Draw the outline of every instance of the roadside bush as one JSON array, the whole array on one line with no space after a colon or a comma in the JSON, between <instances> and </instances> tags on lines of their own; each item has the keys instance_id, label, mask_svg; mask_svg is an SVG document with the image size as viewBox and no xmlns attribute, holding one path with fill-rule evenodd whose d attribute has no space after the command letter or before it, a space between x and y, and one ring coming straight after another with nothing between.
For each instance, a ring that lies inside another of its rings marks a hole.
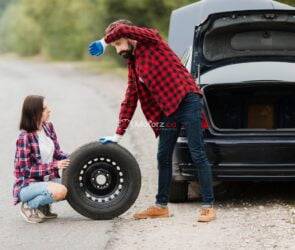
<instances>
[{"instance_id":1,"label":"roadside bush","mask_svg":"<svg viewBox=\"0 0 295 250\"><path fill-rule=\"evenodd\" d=\"M87 48L90 41L101 38L104 34L104 30L107 25L117 19L129 19L136 24L159 29L162 35L167 38L169 21L171 11L185 5L196 2L196 0L126 0L122 1L116 0L51 0L47 1L43 0L0 0L0 52L13 51L21 55L34 55L38 53L43 53L49 58L57 60L80 60L88 57ZM113 50L109 50L109 55L119 62L121 62L115 54ZM294 5L295 0L280 0L282 2Z\"/></svg>"},{"instance_id":2,"label":"roadside bush","mask_svg":"<svg viewBox=\"0 0 295 250\"><path fill-rule=\"evenodd\" d=\"M41 31L39 26L33 19L26 15L22 6L18 5L10 5L6 10L0 20L0 50L3 52L7 52L12 51L17 53L23 56L27 56L34 55L39 53L41 49Z\"/></svg>"},{"instance_id":3,"label":"roadside bush","mask_svg":"<svg viewBox=\"0 0 295 250\"><path fill-rule=\"evenodd\" d=\"M22 4L24 5L27 15L32 16L36 22L41 26L43 41L42 51L52 59L61 60L78 60L83 58L87 51L87 45L94 37L96 32L99 28L99 16L97 12L97 6L95 5L95 1L87 0L82 1L72 0L65 0L61 1L55 0L48 1L30 0L22 0Z\"/></svg>"}]
</instances>

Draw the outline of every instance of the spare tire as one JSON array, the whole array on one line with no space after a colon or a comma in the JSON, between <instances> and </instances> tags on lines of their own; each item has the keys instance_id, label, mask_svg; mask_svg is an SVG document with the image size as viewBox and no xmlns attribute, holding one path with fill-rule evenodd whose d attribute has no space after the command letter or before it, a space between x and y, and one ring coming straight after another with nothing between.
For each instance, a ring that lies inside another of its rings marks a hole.
<instances>
[{"instance_id":1,"label":"spare tire","mask_svg":"<svg viewBox=\"0 0 295 250\"><path fill-rule=\"evenodd\" d=\"M75 151L70 156L70 166L63 172L62 181L64 185L68 188L67 200L74 210L82 215L95 220L104 220L111 219L120 215L130 208L137 198L141 187L141 173L137 162L130 152L116 143L102 144L98 142L92 142L81 147Z\"/></svg>"}]
</instances>

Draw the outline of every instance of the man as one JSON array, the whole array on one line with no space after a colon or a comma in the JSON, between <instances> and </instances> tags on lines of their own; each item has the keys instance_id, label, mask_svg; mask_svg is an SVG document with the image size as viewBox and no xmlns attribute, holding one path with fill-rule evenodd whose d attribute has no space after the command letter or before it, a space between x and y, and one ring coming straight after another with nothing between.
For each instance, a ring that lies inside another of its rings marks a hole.
<instances>
[{"instance_id":1,"label":"man","mask_svg":"<svg viewBox=\"0 0 295 250\"><path fill-rule=\"evenodd\" d=\"M188 145L194 165L198 168L198 175L203 202L198 221L203 222L208 222L216 218L215 212L213 208L214 199L213 195L211 167L205 153L201 125L201 103L202 93L191 75L182 64L177 56L160 36L156 30L135 26L129 20L119 20L107 26L105 38L90 44L89 49L90 54L95 55L103 54L108 43L114 47L117 53L128 60L128 84L124 100L121 105L118 127L114 136L100 138L101 143L117 143L123 136L131 120L139 99L144 114L159 139L158 151L157 155L159 176L158 181L158 193L156 197L156 204L134 215L134 219L169 217L168 201L172 175L172 156L179 132L181 126L185 126L188 141Z\"/></svg>"}]
</instances>

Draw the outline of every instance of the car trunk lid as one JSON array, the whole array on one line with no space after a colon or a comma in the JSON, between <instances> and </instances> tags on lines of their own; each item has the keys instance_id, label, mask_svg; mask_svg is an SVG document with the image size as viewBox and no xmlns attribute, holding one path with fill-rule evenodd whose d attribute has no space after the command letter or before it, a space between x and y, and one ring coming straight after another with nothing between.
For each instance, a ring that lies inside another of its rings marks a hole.
<instances>
[{"instance_id":1,"label":"car trunk lid","mask_svg":"<svg viewBox=\"0 0 295 250\"><path fill-rule=\"evenodd\" d=\"M193 65L196 65L201 74L215 68L235 63L259 61L276 61L295 62L295 10L273 10L257 10L241 11L218 13L210 15L205 22L196 28L195 36Z\"/></svg>"}]
</instances>

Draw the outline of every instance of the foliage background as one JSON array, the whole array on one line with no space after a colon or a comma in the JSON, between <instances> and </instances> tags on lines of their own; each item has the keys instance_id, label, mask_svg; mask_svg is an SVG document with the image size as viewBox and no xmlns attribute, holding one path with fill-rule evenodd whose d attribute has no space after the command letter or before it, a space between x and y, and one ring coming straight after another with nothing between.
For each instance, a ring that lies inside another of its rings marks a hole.
<instances>
[{"instance_id":1,"label":"foliage background","mask_svg":"<svg viewBox=\"0 0 295 250\"><path fill-rule=\"evenodd\" d=\"M191 3L196 2L196 0L125 0L123 1L115 0L22 0L0 0L0 53L14 52L22 56L31 56L40 54L50 59L57 60L83 60L87 58L87 47L89 42L102 37L104 33L104 29L108 23L120 18L128 19L139 25L143 25L149 27L154 27L160 30L161 34L166 37L167 35L170 15L172 10ZM281 2L287 3L295 6L295 0L282 0Z\"/></svg>"}]
</instances>

